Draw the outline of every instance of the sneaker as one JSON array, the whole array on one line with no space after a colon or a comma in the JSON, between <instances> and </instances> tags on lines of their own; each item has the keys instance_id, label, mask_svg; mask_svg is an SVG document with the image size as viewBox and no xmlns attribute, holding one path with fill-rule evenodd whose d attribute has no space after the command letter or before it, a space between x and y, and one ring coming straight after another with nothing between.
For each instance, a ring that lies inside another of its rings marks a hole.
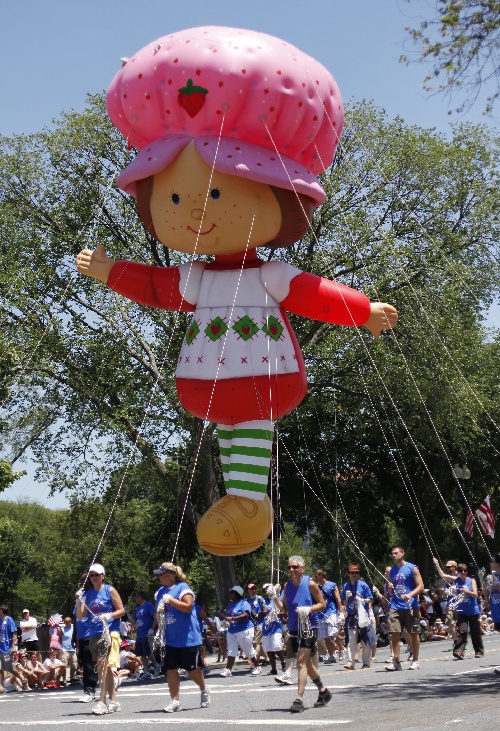
<instances>
[{"instance_id":1,"label":"sneaker","mask_svg":"<svg viewBox=\"0 0 500 731\"><path fill-rule=\"evenodd\" d=\"M409 670L416 670L420 669L420 666L418 662L416 661L412 661L411 666L410 664Z\"/></svg>"},{"instance_id":2,"label":"sneaker","mask_svg":"<svg viewBox=\"0 0 500 731\"><path fill-rule=\"evenodd\" d=\"M390 664L391 663L393 662L393 656L391 655L385 662Z\"/></svg>"},{"instance_id":3,"label":"sneaker","mask_svg":"<svg viewBox=\"0 0 500 731\"><path fill-rule=\"evenodd\" d=\"M267 675L278 675L278 673L277 669L272 669L267 672Z\"/></svg>"},{"instance_id":4,"label":"sneaker","mask_svg":"<svg viewBox=\"0 0 500 731\"><path fill-rule=\"evenodd\" d=\"M413 654L414 653L410 652L407 659L409 662L413 662Z\"/></svg>"},{"instance_id":5,"label":"sneaker","mask_svg":"<svg viewBox=\"0 0 500 731\"><path fill-rule=\"evenodd\" d=\"M95 715L104 715L109 713L108 708L106 704L100 701L93 707L92 712Z\"/></svg>"},{"instance_id":6,"label":"sneaker","mask_svg":"<svg viewBox=\"0 0 500 731\"><path fill-rule=\"evenodd\" d=\"M292 681L291 674L286 672L285 672L280 676L278 676L274 678L276 683L280 684L287 685L292 685Z\"/></svg>"},{"instance_id":7,"label":"sneaker","mask_svg":"<svg viewBox=\"0 0 500 731\"><path fill-rule=\"evenodd\" d=\"M319 655L318 658L318 662L324 662L324 657L321 655Z\"/></svg>"},{"instance_id":8,"label":"sneaker","mask_svg":"<svg viewBox=\"0 0 500 731\"><path fill-rule=\"evenodd\" d=\"M210 704L210 699L208 689L201 691L200 703L200 707L203 708L207 708Z\"/></svg>"},{"instance_id":9,"label":"sneaker","mask_svg":"<svg viewBox=\"0 0 500 731\"><path fill-rule=\"evenodd\" d=\"M453 652L453 657L457 659L458 660L463 660L464 658L463 654L457 653L458 652Z\"/></svg>"},{"instance_id":10,"label":"sneaker","mask_svg":"<svg viewBox=\"0 0 500 731\"><path fill-rule=\"evenodd\" d=\"M392 661L392 665L389 666L384 669L387 669L385 670L390 672L395 671L401 671L402 669L400 661L393 659Z\"/></svg>"},{"instance_id":11,"label":"sneaker","mask_svg":"<svg viewBox=\"0 0 500 731\"><path fill-rule=\"evenodd\" d=\"M479 651L475 653L475 658L483 658L484 656L484 651Z\"/></svg>"},{"instance_id":12,"label":"sneaker","mask_svg":"<svg viewBox=\"0 0 500 731\"><path fill-rule=\"evenodd\" d=\"M150 672L148 671L144 671L140 676L140 680L148 680L152 678L152 676Z\"/></svg>"},{"instance_id":13,"label":"sneaker","mask_svg":"<svg viewBox=\"0 0 500 731\"><path fill-rule=\"evenodd\" d=\"M318 698L316 702L314 703L314 707L321 707L325 706L331 701L332 695L330 691L326 687L324 690L319 692Z\"/></svg>"},{"instance_id":14,"label":"sneaker","mask_svg":"<svg viewBox=\"0 0 500 731\"><path fill-rule=\"evenodd\" d=\"M119 702L117 701L110 701L108 705L108 712L109 714L121 711L121 706Z\"/></svg>"},{"instance_id":15,"label":"sneaker","mask_svg":"<svg viewBox=\"0 0 500 731\"><path fill-rule=\"evenodd\" d=\"M232 675L232 671L229 669L227 668L221 672L220 675L222 677L231 677Z\"/></svg>"},{"instance_id":16,"label":"sneaker","mask_svg":"<svg viewBox=\"0 0 500 731\"><path fill-rule=\"evenodd\" d=\"M161 672L161 668L160 664L157 664L154 669L152 676L154 678L156 678L160 676Z\"/></svg>"},{"instance_id":17,"label":"sneaker","mask_svg":"<svg viewBox=\"0 0 500 731\"><path fill-rule=\"evenodd\" d=\"M115 676L114 679L114 684L116 691L120 687L122 682L122 678L118 676Z\"/></svg>"},{"instance_id":18,"label":"sneaker","mask_svg":"<svg viewBox=\"0 0 500 731\"><path fill-rule=\"evenodd\" d=\"M88 692L84 692L83 697L79 698L79 702L83 703L87 703L95 701L95 697L93 693Z\"/></svg>"},{"instance_id":19,"label":"sneaker","mask_svg":"<svg viewBox=\"0 0 500 731\"><path fill-rule=\"evenodd\" d=\"M337 660L335 656L334 655L330 655L324 662L326 664L332 664L337 663Z\"/></svg>"},{"instance_id":20,"label":"sneaker","mask_svg":"<svg viewBox=\"0 0 500 731\"><path fill-rule=\"evenodd\" d=\"M364 669L370 669L370 664L363 664L361 669L363 670Z\"/></svg>"},{"instance_id":21,"label":"sneaker","mask_svg":"<svg viewBox=\"0 0 500 731\"><path fill-rule=\"evenodd\" d=\"M295 700L294 700L291 707L290 708L290 712L295 713L300 713L304 711L304 706L302 701L297 699Z\"/></svg>"},{"instance_id":22,"label":"sneaker","mask_svg":"<svg viewBox=\"0 0 500 731\"><path fill-rule=\"evenodd\" d=\"M171 702L162 710L166 713L170 713L177 712L181 711L181 705L179 701L177 700L171 700Z\"/></svg>"},{"instance_id":23,"label":"sneaker","mask_svg":"<svg viewBox=\"0 0 500 731\"><path fill-rule=\"evenodd\" d=\"M355 668L352 662L349 662L343 666L347 670L355 670Z\"/></svg>"},{"instance_id":24,"label":"sneaker","mask_svg":"<svg viewBox=\"0 0 500 731\"><path fill-rule=\"evenodd\" d=\"M262 670L261 667L256 667L251 671L251 675L254 676L261 674Z\"/></svg>"},{"instance_id":25,"label":"sneaker","mask_svg":"<svg viewBox=\"0 0 500 731\"><path fill-rule=\"evenodd\" d=\"M178 671L179 676L182 677L186 677L187 674L185 669L181 668L179 668Z\"/></svg>"}]
</instances>

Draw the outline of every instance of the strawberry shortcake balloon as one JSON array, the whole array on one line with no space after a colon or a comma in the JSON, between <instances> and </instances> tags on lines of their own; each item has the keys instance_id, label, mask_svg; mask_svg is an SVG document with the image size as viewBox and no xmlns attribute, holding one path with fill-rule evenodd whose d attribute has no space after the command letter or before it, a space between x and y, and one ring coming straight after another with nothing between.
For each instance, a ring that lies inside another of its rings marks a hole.
<instances>
[{"instance_id":1,"label":"strawberry shortcake balloon","mask_svg":"<svg viewBox=\"0 0 500 731\"><path fill-rule=\"evenodd\" d=\"M227 495L209 508L197 526L199 542L206 550L219 555L235 555L253 551L265 542L272 525L272 510L267 491L275 420L296 408L306 394L307 382L303 358L286 312L340 325L365 326L375 335L397 323L397 311L389 304L371 303L364 294L333 281L304 272L278 260L264 261L257 256L258 247L289 247L306 233L314 210L326 197L317 175L331 164L343 125L343 106L335 80L321 64L282 40L257 32L230 28L202 27L175 33L156 40L128 59L111 84L106 97L110 118L138 154L117 179L118 186L135 197L141 219L150 234L168 248L210 260L194 259L178 267L160 267L110 259L101 245L94 251L84 250L77 256L78 271L107 283L111 289L142 305L193 313L178 358L176 377L178 397L185 408L199 418L217 423L221 460Z\"/></svg>"}]
</instances>

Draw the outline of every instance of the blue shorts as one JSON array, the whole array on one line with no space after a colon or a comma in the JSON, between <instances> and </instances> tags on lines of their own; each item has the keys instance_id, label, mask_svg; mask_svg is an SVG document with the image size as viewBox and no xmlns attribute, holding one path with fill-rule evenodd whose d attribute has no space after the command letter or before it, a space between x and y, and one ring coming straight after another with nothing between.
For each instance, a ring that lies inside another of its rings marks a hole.
<instances>
[{"instance_id":1,"label":"blue shorts","mask_svg":"<svg viewBox=\"0 0 500 731\"><path fill-rule=\"evenodd\" d=\"M134 654L140 657L143 656L149 656L151 653L151 651L147 635L146 637L138 638L135 640Z\"/></svg>"},{"instance_id":2,"label":"blue shorts","mask_svg":"<svg viewBox=\"0 0 500 731\"><path fill-rule=\"evenodd\" d=\"M201 667L200 658L199 646L185 647L180 648L169 646L165 646L165 654L161 669L164 674L169 670L175 670L181 668L189 672L197 669Z\"/></svg>"}]
</instances>

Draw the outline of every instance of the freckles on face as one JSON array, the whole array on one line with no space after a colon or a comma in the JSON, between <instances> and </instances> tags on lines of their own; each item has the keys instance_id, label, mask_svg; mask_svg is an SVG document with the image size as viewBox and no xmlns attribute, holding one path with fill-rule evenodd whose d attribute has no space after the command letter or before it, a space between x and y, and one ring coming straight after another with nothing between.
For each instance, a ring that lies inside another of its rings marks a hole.
<instances>
[{"instance_id":1,"label":"freckles on face","mask_svg":"<svg viewBox=\"0 0 500 731\"><path fill-rule=\"evenodd\" d=\"M153 189L150 205L152 219L157 236L163 244L175 250L203 254L230 254L267 243L275 238L281 226L281 209L269 186L213 170L202 160L191 142L168 168L154 176Z\"/></svg>"}]
</instances>

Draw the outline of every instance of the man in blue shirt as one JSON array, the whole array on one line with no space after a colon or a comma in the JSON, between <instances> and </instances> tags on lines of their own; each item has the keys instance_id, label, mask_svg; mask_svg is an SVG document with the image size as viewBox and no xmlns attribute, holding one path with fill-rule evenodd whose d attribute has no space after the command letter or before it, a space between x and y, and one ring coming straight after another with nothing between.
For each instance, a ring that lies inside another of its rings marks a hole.
<instances>
[{"instance_id":1,"label":"man in blue shirt","mask_svg":"<svg viewBox=\"0 0 500 731\"><path fill-rule=\"evenodd\" d=\"M7 673L13 673L13 654L16 649L17 641L17 629L14 620L8 615L9 609L7 605L0 605L0 675L3 688L3 682L7 677Z\"/></svg>"},{"instance_id":2,"label":"man in blue shirt","mask_svg":"<svg viewBox=\"0 0 500 731\"><path fill-rule=\"evenodd\" d=\"M394 564L390 571L390 579L388 585L389 592L388 596L391 606L388 617L388 626L393 660L391 665L385 667L387 671L402 671L400 660L400 640L402 631L406 630L412 654L412 660L409 670L419 670L420 623L419 625L420 614L418 597L425 587L417 566L404 560L405 550L400 546L394 546L391 551Z\"/></svg>"}]
</instances>

